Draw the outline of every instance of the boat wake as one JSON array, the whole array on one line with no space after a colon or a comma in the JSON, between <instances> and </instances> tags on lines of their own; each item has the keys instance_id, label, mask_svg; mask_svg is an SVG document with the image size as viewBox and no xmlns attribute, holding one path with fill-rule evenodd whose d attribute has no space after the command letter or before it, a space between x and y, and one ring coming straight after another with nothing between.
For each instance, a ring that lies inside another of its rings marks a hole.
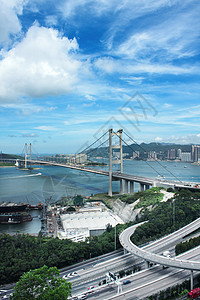
<instances>
[{"instance_id":1,"label":"boat wake","mask_svg":"<svg viewBox=\"0 0 200 300\"><path fill-rule=\"evenodd\" d=\"M38 174L25 175L21 176L9 177L0 178L0 180L13 179L23 178L28 177L33 177L42 175L42 173L36 173Z\"/></svg>"}]
</instances>

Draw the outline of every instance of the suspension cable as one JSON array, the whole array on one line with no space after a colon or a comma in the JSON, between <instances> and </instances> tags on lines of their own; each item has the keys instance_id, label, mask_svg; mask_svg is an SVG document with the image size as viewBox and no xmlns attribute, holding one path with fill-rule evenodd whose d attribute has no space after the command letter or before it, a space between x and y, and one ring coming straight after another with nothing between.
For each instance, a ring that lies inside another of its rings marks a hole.
<instances>
[{"instance_id":1,"label":"suspension cable","mask_svg":"<svg viewBox=\"0 0 200 300\"><path fill-rule=\"evenodd\" d=\"M101 143L98 147L94 148L93 148L89 151L90 152L86 154L89 154L94 151L100 147L110 139L108 138L107 140Z\"/></svg>"},{"instance_id":2,"label":"suspension cable","mask_svg":"<svg viewBox=\"0 0 200 300\"><path fill-rule=\"evenodd\" d=\"M125 135L130 139L136 144L144 151L146 151L145 149L134 140L124 131ZM180 182L182 183L182 181L175 175L170 171L169 170L165 168L165 170L166 170L175 178ZM146 163L153 169L154 169L155 172L161 176L163 175L161 174L156 170L147 162ZM163 168L164 168L162 164L158 161L155 161ZM124 141L126 144L128 146L135 152L131 146L129 145ZM152 156L151 157L152 159Z\"/></svg>"},{"instance_id":3,"label":"suspension cable","mask_svg":"<svg viewBox=\"0 0 200 300\"><path fill-rule=\"evenodd\" d=\"M107 130L104 134L95 141L90 145L87 147L82 151L77 154L80 154L84 152L91 147L98 141L107 134L108 131ZM107 141L107 140L106 139L106 141ZM97 146L97 148L98 148L98 147Z\"/></svg>"}]
</instances>

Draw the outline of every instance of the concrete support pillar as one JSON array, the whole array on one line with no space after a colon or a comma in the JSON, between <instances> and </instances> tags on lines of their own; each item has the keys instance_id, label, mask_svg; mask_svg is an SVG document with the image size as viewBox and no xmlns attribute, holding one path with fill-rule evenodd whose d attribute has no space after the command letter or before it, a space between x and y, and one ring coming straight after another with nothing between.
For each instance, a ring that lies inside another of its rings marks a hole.
<instances>
[{"instance_id":1,"label":"concrete support pillar","mask_svg":"<svg viewBox=\"0 0 200 300\"><path fill-rule=\"evenodd\" d=\"M112 129L110 129L109 132L109 151L110 149L109 154L109 196L112 196Z\"/></svg>"},{"instance_id":2,"label":"concrete support pillar","mask_svg":"<svg viewBox=\"0 0 200 300\"><path fill-rule=\"evenodd\" d=\"M152 187L156 187L157 185L156 184L156 180L155 182L154 180L153 185Z\"/></svg>"},{"instance_id":3,"label":"concrete support pillar","mask_svg":"<svg viewBox=\"0 0 200 300\"><path fill-rule=\"evenodd\" d=\"M140 191L144 191L144 187L145 185L141 183L140 184Z\"/></svg>"},{"instance_id":4,"label":"concrete support pillar","mask_svg":"<svg viewBox=\"0 0 200 300\"><path fill-rule=\"evenodd\" d=\"M122 138L122 134L123 130L122 129L118 131L119 140L120 150L120 171L122 175L123 172L123 153Z\"/></svg>"},{"instance_id":5,"label":"concrete support pillar","mask_svg":"<svg viewBox=\"0 0 200 300\"><path fill-rule=\"evenodd\" d=\"M130 194L133 195L134 193L134 182L132 181L130 181Z\"/></svg>"},{"instance_id":6,"label":"concrete support pillar","mask_svg":"<svg viewBox=\"0 0 200 300\"><path fill-rule=\"evenodd\" d=\"M128 253L128 251L124 248L123 247L124 253L124 255Z\"/></svg>"},{"instance_id":7,"label":"concrete support pillar","mask_svg":"<svg viewBox=\"0 0 200 300\"><path fill-rule=\"evenodd\" d=\"M31 159L31 142L28 146L26 142L25 147L25 168L29 167L28 166L28 163L27 159L29 158L30 161Z\"/></svg>"},{"instance_id":8,"label":"concrete support pillar","mask_svg":"<svg viewBox=\"0 0 200 300\"><path fill-rule=\"evenodd\" d=\"M191 270L191 289L192 291L194 287L193 280L194 282L193 275L193 270Z\"/></svg>"},{"instance_id":9,"label":"concrete support pillar","mask_svg":"<svg viewBox=\"0 0 200 300\"><path fill-rule=\"evenodd\" d=\"M124 180L120 179L120 195L123 195L123 181Z\"/></svg>"},{"instance_id":10,"label":"concrete support pillar","mask_svg":"<svg viewBox=\"0 0 200 300\"><path fill-rule=\"evenodd\" d=\"M146 259L145 261L145 269L148 269L149 267L149 263Z\"/></svg>"},{"instance_id":11,"label":"concrete support pillar","mask_svg":"<svg viewBox=\"0 0 200 300\"><path fill-rule=\"evenodd\" d=\"M128 194L128 180L124 180L124 193L127 194Z\"/></svg>"},{"instance_id":12,"label":"concrete support pillar","mask_svg":"<svg viewBox=\"0 0 200 300\"><path fill-rule=\"evenodd\" d=\"M109 196L112 196L112 178L112 164L115 164L120 162L120 169L121 175L123 172L123 155L122 138L122 134L123 130L121 129L116 132L113 131L113 129L109 129L109 193L108 191ZM120 149L120 159L119 161L115 160L113 160L112 154L112 150L114 149ZM113 136L117 136L119 139L119 145L112 145L112 138ZM123 190L122 183L120 183L120 192L121 194L121 190L123 194Z\"/></svg>"}]
</instances>

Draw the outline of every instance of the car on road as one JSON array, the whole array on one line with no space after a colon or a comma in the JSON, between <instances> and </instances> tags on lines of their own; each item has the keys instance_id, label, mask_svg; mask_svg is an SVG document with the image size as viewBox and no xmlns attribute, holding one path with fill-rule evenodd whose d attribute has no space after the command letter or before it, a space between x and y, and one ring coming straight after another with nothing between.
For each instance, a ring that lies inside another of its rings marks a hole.
<instances>
[{"instance_id":1,"label":"car on road","mask_svg":"<svg viewBox=\"0 0 200 300\"><path fill-rule=\"evenodd\" d=\"M96 286L92 286L88 287L88 290L94 289L95 287Z\"/></svg>"},{"instance_id":2,"label":"car on road","mask_svg":"<svg viewBox=\"0 0 200 300\"><path fill-rule=\"evenodd\" d=\"M79 296L78 296L77 300L78 298L78 300L87 299L85 295L84 294Z\"/></svg>"},{"instance_id":3,"label":"car on road","mask_svg":"<svg viewBox=\"0 0 200 300\"><path fill-rule=\"evenodd\" d=\"M81 295L75 296L69 299L72 300L79 300L88 299L85 297L87 296L83 294Z\"/></svg>"},{"instance_id":4,"label":"car on road","mask_svg":"<svg viewBox=\"0 0 200 300\"><path fill-rule=\"evenodd\" d=\"M199 297L200 295L200 288L196 287L198 288L196 288L192 290L188 293L188 298L191 299L195 299Z\"/></svg>"},{"instance_id":5,"label":"car on road","mask_svg":"<svg viewBox=\"0 0 200 300\"><path fill-rule=\"evenodd\" d=\"M123 281L124 286L125 285L131 283L131 281L127 279Z\"/></svg>"}]
</instances>

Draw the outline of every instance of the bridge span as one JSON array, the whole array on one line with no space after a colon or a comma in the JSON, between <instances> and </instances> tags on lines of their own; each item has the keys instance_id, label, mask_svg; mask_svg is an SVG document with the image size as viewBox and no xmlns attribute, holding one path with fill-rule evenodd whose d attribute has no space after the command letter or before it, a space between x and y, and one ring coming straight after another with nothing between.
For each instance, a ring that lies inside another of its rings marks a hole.
<instances>
[{"instance_id":1,"label":"bridge span","mask_svg":"<svg viewBox=\"0 0 200 300\"><path fill-rule=\"evenodd\" d=\"M112 175L112 181L120 181L120 194L134 194L135 190L134 189L134 183L139 183L139 190L142 191L146 190L152 187L161 187L168 188L170 187L176 190L181 188L195 190L199 191L200 187L198 187L198 183L194 182L188 182L176 181L168 180L160 178L152 178L148 177L136 176L131 174L127 174L123 172L112 172L103 170L88 168L90 167L73 164L68 164L60 163L53 161L50 162L48 161L28 159L26 163L35 164L40 164L56 166L61 167L78 170L82 171L101 175L110 177ZM23 164L25 160L21 159L14 160L12 159L4 159L1 161L15 162L16 164L22 162Z\"/></svg>"},{"instance_id":2,"label":"bridge span","mask_svg":"<svg viewBox=\"0 0 200 300\"><path fill-rule=\"evenodd\" d=\"M151 248L151 252L147 250L147 246L142 248L135 245L131 240L131 236L133 235L136 228L139 225L137 224L126 229L120 234L119 238L120 242L124 249L138 257L144 259L148 268L148 262L151 262L165 266L170 267L181 269L190 270L191 272L191 289L193 289L193 271L200 271L200 261L194 261L181 259L182 254L178 258L165 257L161 255L155 254L156 248ZM155 247L158 242L162 245L166 243L167 238L169 243L170 239L171 241L172 245L177 238L177 235L180 239L197 230L200 226L200 217L191 223L183 227L177 231L169 235L164 237L159 240L151 244L151 246L155 243Z\"/></svg>"},{"instance_id":3,"label":"bridge span","mask_svg":"<svg viewBox=\"0 0 200 300\"><path fill-rule=\"evenodd\" d=\"M119 181L123 183L121 184L120 185L120 194L134 194L134 182L139 183L140 188L140 192L148 189L151 187L160 187L178 189L180 188L200 190L197 183L193 182L187 182L167 180L155 178L136 176L135 175L118 172L112 172L112 181ZM54 162L49 162L37 160L29 160L29 162L39 164L43 164L62 167L73 169L74 169L87 172L106 176L110 176L110 171L101 170L89 168L85 166L75 165L69 164L65 164Z\"/></svg>"}]
</instances>

